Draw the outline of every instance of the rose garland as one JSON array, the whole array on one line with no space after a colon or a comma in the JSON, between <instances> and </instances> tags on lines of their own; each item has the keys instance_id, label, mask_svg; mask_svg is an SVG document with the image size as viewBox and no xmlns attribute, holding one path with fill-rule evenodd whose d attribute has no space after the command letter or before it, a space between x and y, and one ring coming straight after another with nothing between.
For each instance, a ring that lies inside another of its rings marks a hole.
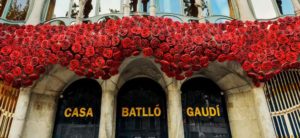
<instances>
[{"instance_id":1,"label":"rose garland","mask_svg":"<svg viewBox=\"0 0 300 138\"><path fill-rule=\"evenodd\" d=\"M168 77L174 77L179 80L192 76L193 72L203 68L207 67L210 61L236 61L240 63L242 67L253 80L255 84L259 84L258 82L266 81L283 70L289 68L300 68L299 58L300 50L300 17L289 17L278 19L277 21L257 22L244 22L236 20L224 23L217 24L207 23L182 23L173 21L169 18L151 17L140 17L136 16L131 18L127 17L117 20L109 20L106 22L91 24L84 24L69 26L52 26L47 24L34 26L29 25L23 26L16 26L0 24L0 79L11 84L15 87L28 86L44 72L46 66L60 64L67 67L78 75L89 77L107 79L118 73L118 69L121 63L126 57L139 55L141 53L147 57L151 56L155 58L155 61L161 65L161 69Z\"/></svg>"}]
</instances>

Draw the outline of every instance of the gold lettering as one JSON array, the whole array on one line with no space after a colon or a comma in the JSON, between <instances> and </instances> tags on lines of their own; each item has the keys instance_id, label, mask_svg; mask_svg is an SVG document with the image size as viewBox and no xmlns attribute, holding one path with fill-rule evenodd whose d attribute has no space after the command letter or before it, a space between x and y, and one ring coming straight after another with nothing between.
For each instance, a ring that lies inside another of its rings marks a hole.
<instances>
[{"instance_id":1,"label":"gold lettering","mask_svg":"<svg viewBox=\"0 0 300 138\"><path fill-rule=\"evenodd\" d=\"M90 117L88 116L93 117L93 113L92 108L88 108L88 110L86 114L86 117Z\"/></svg>"},{"instance_id":2,"label":"gold lettering","mask_svg":"<svg viewBox=\"0 0 300 138\"><path fill-rule=\"evenodd\" d=\"M216 106L217 110L217 115L220 116L220 112L219 105Z\"/></svg>"},{"instance_id":3,"label":"gold lettering","mask_svg":"<svg viewBox=\"0 0 300 138\"><path fill-rule=\"evenodd\" d=\"M123 107L122 110L122 117L128 117L129 113L129 108L125 107Z\"/></svg>"},{"instance_id":4,"label":"gold lettering","mask_svg":"<svg viewBox=\"0 0 300 138\"><path fill-rule=\"evenodd\" d=\"M70 108L66 108L64 112L64 116L68 118L69 117L71 116L72 109Z\"/></svg>"},{"instance_id":5,"label":"gold lettering","mask_svg":"<svg viewBox=\"0 0 300 138\"><path fill-rule=\"evenodd\" d=\"M199 107L197 107L195 108L195 112L194 116L196 117L197 116L201 116L201 113Z\"/></svg>"},{"instance_id":6,"label":"gold lettering","mask_svg":"<svg viewBox=\"0 0 300 138\"><path fill-rule=\"evenodd\" d=\"M79 113L80 118L81 117L85 117L86 113L85 115L86 111L85 113L86 109L84 108L80 108Z\"/></svg>"},{"instance_id":7,"label":"gold lettering","mask_svg":"<svg viewBox=\"0 0 300 138\"><path fill-rule=\"evenodd\" d=\"M155 105L157 106L154 108L154 114L157 118L158 117L161 115L161 108L160 110L159 105Z\"/></svg>"},{"instance_id":8,"label":"gold lettering","mask_svg":"<svg viewBox=\"0 0 300 138\"><path fill-rule=\"evenodd\" d=\"M136 116L135 109L134 107L131 107L129 115L129 117L134 116L135 117Z\"/></svg>"},{"instance_id":9,"label":"gold lettering","mask_svg":"<svg viewBox=\"0 0 300 138\"><path fill-rule=\"evenodd\" d=\"M76 108L78 107L74 108L72 115L72 117L75 117L73 116L78 117L78 108Z\"/></svg>"},{"instance_id":10,"label":"gold lettering","mask_svg":"<svg viewBox=\"0 0 300 138\"><path fill-rule=\"evenodd\" d=\"M216 116L216 109L213 107L209 107L209 113L211 117Z\"/></svg>"},{"instance_id":11,"label":"gold lettering","mask_svg":"<svg viewBox=\"0 0 300 138\"><path fill-rule=\"evenodd\" d=\"M155 114L151 113L151 107L148 107L148 115L149 117L153 117L154 115Z\"/></svg>"},{"instance_id":12,"label":"gold lettering","mask_svg":"<svg viewBox=\"0 0 300 138\"><path fill-rule=\"evenodd\" d=\"M148 115L145 111L145 110L144 106L142 109L143 113L142 116L144 117L148 117Z\"/></svg>"},{"instance_id":13,"label":"gold lettering","mask_svg":"<svg viewBox=\"0 0 300 138\"><path fill-rule=\"evenodd\" d=\"M137 113L138 118L140 115L141 117L141 113L140 113L142 109L142 107L136 107Z\"/></svg>"},{"instance_id":14,"label":"gold lettering","mask_svg":"<svg viewBox=\"0 0 300 138\"><path fill-rule=\"evenodd\" d=\"M204 116L208 116L209 114L208 107L205 107L206 112L205 114L204 107L201 108L202 112L203 117Z\"/></svg>"},{"instance_id":15,"label":"gold lettering","mask_svg":"<svg viewBox=\"0 0 300 138\"><path fill-rule=\"evenodd\" d=\"M194 115L193 108L192 107L188 107L187 110L187 114L189 117L193 117Z\"/></svg>"}]
</instances>

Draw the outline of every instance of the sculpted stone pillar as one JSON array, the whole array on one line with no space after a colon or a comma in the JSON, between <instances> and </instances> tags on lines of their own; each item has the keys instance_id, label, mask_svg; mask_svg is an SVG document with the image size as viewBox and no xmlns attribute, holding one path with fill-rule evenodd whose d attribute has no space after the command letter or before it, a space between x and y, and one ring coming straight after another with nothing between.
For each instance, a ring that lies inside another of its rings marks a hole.
<instances>
[{"instance_id":1,"label":"sculpted stone pillar","mask_svg":"<svg viewBox=\"0 0 300 138\"><path fill-rule=\"evenodd\" d=\"M296 15L299 16L300 14L300 4L299 0L291 0L293 4L294 10Z\"/></svg>"},{"instance_id":2,"label":"sculpted stone pillar","mask_svg":"<svg viewBox=\"0 0 300 138\"><path fill-rule=\"evenodd\" d=\"M183 122L182 111L181 94L179 81L175 80L172 80L172 84L171 82L167 87L168 92L167 93L167 108L168 126L168 134L169 138L183 138L184 136Z\"/></svg>"},{"instance_id":3,"label":"sculpted stone pillar","mask_svg":"<svg viewBox=\"0 0 300 138\"><path fill-rule=\"evenodd\" d=\"M155 0L150 0L150 7L149 12L150 10L150 16L155 16L156 15L156 11Z\"/></svg>"},{"instance_id":4,"label":"sculpted stone pillar","mask_svg":"<svg viewBox=\"0 0 300 138\"><path fill-rule=\"evenodd\" d=\"M236 0L236 1L238 8L240 16L240 18L242 21L251 20L249 21L254 20L255 20L255 17L253 12L252 11L248 2L248 0Z\"/></svg>"},{"instance_id":5,"label":"sculpted stone pillar","mask_svg":"<svg viewBox=\"0 0 300 138\"><path fill-rule=\"evenodd\" d=\"M263 136L261 137L266 138L275 138L276 136L274 128L272 122L270 113L268 107L266 98L263 90L263 86L258 88L253 88L254 101L256 109L257 116L261 131Z\"/></svg>"},{"instance_id":6,"label":"sculpted stone pillar","mask_svg":"<svg viewBox=\"0 0 300 138\"><path fill-rule=\"evenodd\" d=\"M99 134L99 138L114 138L115 136L115 121L116 123L115 115L116 99L116 95L117 91L118 91L116 87L116 83L115 83L118 77L119 76L115 76L111 78L111 79L103 81L101 84L102 90L101 111L100 127Z\"/></svg>"},{"instance_id":7,"label":"sculpted stone pillar","mask_svg":"<svg viewBox=\"0 0 300 138\"><path fill-rule=\"evenodd\" d=\"M29 103L31 91L30 92L30 88L21 88L20 91L19 96L16 107L15 111L14 116L11 127L9 134L9 138L21 138L22 134L22 131L24 127L24 124L27 111Z\"/></svg>"},{"instance_id":8,"label":"sculpted stone pillar","mask_svg":"<svg viewBox=\"0 0 300 138\"><path fill-rule=\"evenodd\" d=\"M124 16L129 16L130 14L130 9L129 0L124 0L123 6Z\"/></svg>"},{"instance_id":9,"label":"sculpted stone pillar","mask_svg":"<svg viewBox=\"0 0 300 138\"><path fill-rule=\"evenodd\" d=\"M38 1L34 1L34 5L26 22L26 24L28 24L35 25L40 23L42 21L40 21L43 11L44 6L45 8L44 4L45 6L45 0L36 0Z\"/></svg>"}]
</instances>

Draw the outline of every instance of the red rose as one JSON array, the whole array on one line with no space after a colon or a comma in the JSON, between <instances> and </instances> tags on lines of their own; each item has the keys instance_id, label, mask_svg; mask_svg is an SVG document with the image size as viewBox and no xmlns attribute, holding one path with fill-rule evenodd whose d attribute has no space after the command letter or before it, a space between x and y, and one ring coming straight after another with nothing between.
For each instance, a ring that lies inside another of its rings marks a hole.
<instances>
[{"instance_id":1,"label":"red rose","mask_svg":"<svg viewBox=\"0 0 300 138\"><path fill-rule=\"evenodd\" d=\"M146 47L148 48L144 48L143 51L144 56L150 56L154 53L153 52L152 48Z\"/></svg>"},{"instance_id":2,"label":"red rose","mask_svg":"<svg viewBox=\"0 0 300 138\"><path fill-rule=\"evenodd\" d=\"M95 53L94 48L95 47L89 46L87 48L86 46L85 55L88 57L94 56Z\"/></svg>"},{"instance_id":3,"label":"red rose","mask_svg":"<svg viewBox=\"0 0 300 138\"><path fill-rule=\"evenodd\" d=\"M9 55L12 51L12 47L10 46L5 46L1 48L1 53L4 55Z\"/></svg>"},{"instance_id":4,"label":"red rose","mask_svg":"<svg viewBox=\"0 0 300 138\"><path fill-rule=\"evenodd\" d=\"M120 41L119 37L113 36L112 39L112 46L117 46L118 45Z\"/></svg>"},{"instance_id":5,"label":"red rose","mask_svg":"<svg viewBox=\"0 0 300 138\"><path fill-rule=\"evenodd\" d=\"M252 66L252 65L249 61L245 61L242 66L242 69L243 67L244 71L248 71L251 70Z\"/></svg>"},{"instance_id":6,"label":"red rose","mask_svg":"<svg viewBox=\"0 0 300 138\"><path fill-rule=\"evenodd\" d=\"M151 33L149 29L147 28L146 28L142 30L141 35L144 39L145 38L149 37Z\"/></svg>"},{"instance_id":7,"label":"red rose","mask_svg":"<svg viewBox=\"0 0 300 138\"><path fill-rule=\"evenodd\" d=\"M19 51L13 50L15 51L11 52L10 57L12 60L16 60L20 58L21 54L21 52Z\"/></svg>"},{"instance_id":8,"label":"red rose","mask_svg":"<svg viewBox=\"0 0 300 138\"><path fill-rule=\"evenodd\" d=\"M181 56L181 61L183 61L185 63L189 63L191 59L190 55L186 54L185 54Z\"/></svg>"},{"instance_id":9,"label":"red rose","mask_svg":"<svg viewBox=\"0 0 300 138\"><path fill-rule=\"evenodd\" d=\"M109 59L112 58L113 54L113 51L111 49L107 48L106 47L103 51L103 55L104 57Z\"/></svg>"},{"instance_id":10,"label":"red rose","mask_svg":"<svg viewBox=\"0 0 300 138\"><path fill-rule=\"evenodd\" d=\"M69 66L70 70L76 71L74 70L77 69L78 69L80 65L80 62L78 60L74 59L70 61L70 68Z\"/></svg>"},{"instance_id":11,"label":"red rose","mask_svg":"<svg viewBox=\"0 0 300 138\"><path fill-rule=\"evenodd\" d=\"M81 45L78 43L74 43L72 46L72 51L75 53L79 53L81 50Z\"/></svg>"},{"instance_id":12,"label":"red rose","mask_svg":"<svg viewBox=\"0 0 300 138\"><path fill-rule=\"evenodd\" d=\"M159 46L159 47L162 51L163 52L168 52L170 48L169 44L164 42L165 43L161 43Z\"/></svg>"},{"instance_id":13,"label":"red rose","mask_svg":"<svg viewBox=\"0 0 300 138\"><path fill-rule=\"evenodd\" d=\"M34 67L31 65L29 64L25 66L24 71L26 74L32 74L34 70Z\"/></svg>"},{"instance_id":14,"label":"red rose","mask_svg":"<svg viewBox=\"0 0 300 138\"><path fill-rule=\"evenodd\" d=\"M101 67L105 65L105 60L101 57L97 57L95 61L95 65L99 67Z\"/></svg>"},{"instance_id":15,"label":"red rose","mask_svg":"<svg viewBox=\"0 0 300 138\"><path fill-rule=\"evenodd\" d=\"M127 38L123 39L121 43L122 43L122 47L124 48L128 48L131 47L133 42L132 41L130 38L126 37Z\"/></svg>"},{"instance_id":16,"label":"red rose","mask_svg":"<svg viewBox=\"0 0 300 138\"><path fill-rule=\"evenodd\" d=\"M20 67L17 67L13 68L12 72L14 76L20 76L22 72L22 69Z\"/></svg>"},{"instance_id":17,"label":"red rose","mask_svg":"<svg viewBox=\"0 0 300 138\"><path fill-rule=\"evenodd\" d=\"M203 44L204 40L203 40L202 36L197 36L193 38L193 42L198 45L199 45Z\"/></svg>"}]
</instances>

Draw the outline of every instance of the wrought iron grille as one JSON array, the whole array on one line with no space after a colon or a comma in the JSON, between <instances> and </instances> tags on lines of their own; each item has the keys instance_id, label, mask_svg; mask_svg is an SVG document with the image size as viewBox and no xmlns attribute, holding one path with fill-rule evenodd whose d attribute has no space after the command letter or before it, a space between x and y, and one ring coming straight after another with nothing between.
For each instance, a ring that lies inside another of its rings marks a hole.
<instances>
[{"instance_id":1,"label":"wrought iron grille","mask_svg":"<svg viewBox=\"0 0 300 138\"><path fill-rule=\"evenodd\" d=\"M0 83L0 137L3 138L7 138L10 130L14 114L19 94L19 89L14 88L10 86Z\"/></svg>"},{"instance_id":2,"label":"wrought iron grille","mask_svg":"<svg viewBox=\"0 0 300 138\"><path fill-rule=\"evenodd\" d=\"M274 128L275 128L276 136L282 138L290 137L291 138L300 136L300 69L290 69L290 70L282 72L266 83L264 90L268 104Z\"/></svg>"}]
</instances>

